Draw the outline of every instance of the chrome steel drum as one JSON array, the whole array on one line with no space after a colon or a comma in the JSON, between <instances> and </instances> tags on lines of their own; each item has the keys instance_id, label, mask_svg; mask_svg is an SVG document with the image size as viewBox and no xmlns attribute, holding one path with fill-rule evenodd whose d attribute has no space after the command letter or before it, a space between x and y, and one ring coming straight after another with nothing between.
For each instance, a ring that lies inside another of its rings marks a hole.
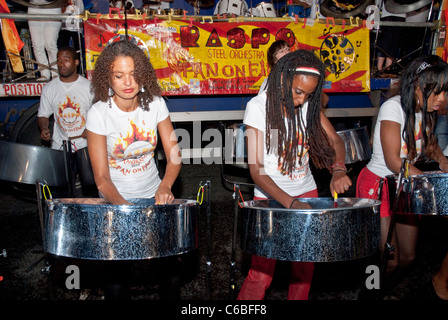
<instances>
[{"instance_id":1,"label":"chrome steel drum","mask_svg":"<svg viewBox=\"0 0 448 320\"><path fill-rule=\"evenodd\" d=\"M379 208L381 201L361 198L339 198L336 209L332 198L302 198L301 201L311 204L312 209L286 209L274 200L260 200L244 202L242 215L241 244L243 250L249 253L264 257L288 261L329 262L336 261L345 261L373 255L380 247L380 223Z\"/></svg>"},{"instance_id":2,"label":"chrome steel drum","mask_svg":"<svg viewBox=\"0 0 448 320\"><path fill-rule=\"evenodd\" d=\"M411 214L434 215L448 215L448 174L440 171L431 171L421 175L411 175L406 178L402 178L402 183L403 189L399 196L398 206L396 212L398 214ZM394 199L396 198L396 192L398 181L398 175L391 175L386 176L389 190L389 194L391 206L391 210L393 210Z\"/></svg>"},{"instance_id":3,"label":"chrome steel drum","mask_svg":"<svg viewBox=\"0 0 448 320\"><path fill-rule=\"evenodd\" d=\"M238 16L244 16L245 12L246 10L247 12L247 5L245 1L239 0L219 0L218 5L217 3L218 10L218 14L222 15L223 14L234 14Z\"/></svg>"},{"instance_id":4,"label":"chrome steel drum","mask_svg":"<svg viewBox=\"0 0 448 320\"><path fill-rule=\"evenodd\" d=\"M226 128L224 133L225 137L224 146L224 160L226 164L231 164L236 165L245 166L247 162L247 146L245 133L246 129L245 124L241 123L230 125Z\"/></svg>"},{"instance_id":5,"label":"chrome steel drum","mask_svg":"<svg viewBox=\"0 0 448 320\"><path fill-rule=\"evenodd\" d=\"M369 160L372 154L369 137L367 132L367 128L364 126L362 127L339 131L336 133L341 137L344 142L346 151L346 158L345 163L350 164L358 161Z\"/></svg>"},{"instance_id":6,"label":"chrome steel drum","mask_svg":"<svg viewBox=\"0 0 448 320\"><path fill-rule=\"evenodd\" d=\"M275 17L277 16L276 11L272 3L261 2L255 7L254 14L257 17Z\"/></svg>"},{"instance_id":7,"label":"chrome steel drum","mask_svg":"<svg viewBox=\"0 0 448 320\"><path fill-rule=\"evenodd\" d=\"M15 182L27 184L36 184L36 180L45 180L49 186L67 186L67 180L65 167L64 152L44 147L0 140L0 179Z\"/></svg>"},{"instance_id":8,"label":"chrome steel drum","mask_svg":"<svg viewBox=\"0 0 448 320\"><path fill-rule=\"evenodd\" d=\"M49 253L60 256L94 260L135 260L171 256L185 253L197 248L197 222L199 210L197 201L177 199L170 204L164 205L154 205L154 199L129 199L134 205L112 205L99 198L75 198L73 199L55 199L45 202L44 219L44 250Z\"/></svg>"}]
</instances>

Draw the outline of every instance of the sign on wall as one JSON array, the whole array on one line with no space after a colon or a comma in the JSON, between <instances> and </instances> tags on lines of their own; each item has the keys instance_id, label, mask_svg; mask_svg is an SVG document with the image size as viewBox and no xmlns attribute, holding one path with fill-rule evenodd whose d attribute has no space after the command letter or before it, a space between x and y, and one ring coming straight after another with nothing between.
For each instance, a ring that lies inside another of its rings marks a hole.
<instances>
[{"instance_id":1,"label":"sign on wall","mask_svg":"<svg viewBox=\"0 0 448 320\"><path fill-rule=\"evenodd\" d=\"M349 24L337 25L333 22L317 22L312 25L290 19L265 19L261 21L213 20L204 19L200 21L166 19L131 19L127 18L127 36L146 51L152 64L155 69L164 95L254 94L258 92L261 84L269 72L266 53L270 45L276 40L283 39L288 42L292 50L303 49L312 50L326 65L327 75L325 88L326 92L370 92L369 47L369 30L365 26ZM115 16L102 15L101 18L87 19L84 24L86 48L87 76L90 77L96 60L107 43L124 39L126 34L125 21Z\"/></svg>"}]
</instances>

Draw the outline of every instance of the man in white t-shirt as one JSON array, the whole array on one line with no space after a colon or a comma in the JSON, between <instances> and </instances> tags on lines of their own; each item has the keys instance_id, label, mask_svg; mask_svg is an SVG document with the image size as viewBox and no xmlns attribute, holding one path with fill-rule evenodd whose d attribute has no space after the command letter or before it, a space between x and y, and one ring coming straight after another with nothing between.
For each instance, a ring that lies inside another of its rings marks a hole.
<instances>
[{"instance_id":1,"label":"man in white t-shirt","mask_svg":"<svg viewBox=\"0 0 448 320\"><path fill-rule=\"evenodd\" d=\"M57 57L57 63L59 72L59 76L48 83L42 90L39 108L38 109L38 124L42 140L50 143L52 149L59 150L63 150L63 141L70 141L71 150L74 152L86 148L87 144L85 128L87 113L92 104L93 96L90 90L90 81L77 73L77 68L80 62L78 55L73 47L64 47L58 50ZM54 118L53 132L51 135L50 126L50 117ZM75 164L74 171L78 171L80 164Z\"/></svg>"},{"instance_id":2,"label":"man in white t-shirt","mask_svg":"<svg viewBox=\"0 0 448 320\"><path fill-rule=\"evenodd\" d=\"M38 111L38 123L42 140L51 142L51 149L61 150L64 140L71 140L74 151L87 147L87 141L84 134L87 112L90 108L92 103L93 97L90 91L90 81L77 73L77 67L79 64L79 59L75 50L69 46L59 49L57 56L57 61L59 73L59 77L54 79L43 88ZM49 125L51 116L54 116L53 136L51 136Z\"/></svg>"}]
</instances>

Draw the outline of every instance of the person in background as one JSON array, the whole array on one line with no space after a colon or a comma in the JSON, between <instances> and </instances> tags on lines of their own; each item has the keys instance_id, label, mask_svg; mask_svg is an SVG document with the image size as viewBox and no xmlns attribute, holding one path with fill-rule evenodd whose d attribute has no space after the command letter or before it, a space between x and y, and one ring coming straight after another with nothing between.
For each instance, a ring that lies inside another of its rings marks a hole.
<instances>
[{"instance_id":1,"label":"person in background","mask_svg":"<svg viewBox=\"0 0 448 320\"><path fill-rule=\"evenodd\" d=\"M67 20L62 20L62 26L59 34L57 43L58 49L67 46L73 46L80 56L85 57L84 42L84 37L82 29L82 20L70 18L65 19ZM76 16L82 14L84 11L84 5L82 0L68 0L66 4L63 8L63 14ZM83 71L85 70L85 59L82 59ZM79 69L78 73L84 74Z\"/></svg>"},{"instance_id":2,"label":"person in background","mask_svg":"<svg viewBox=\"0 0 448 320\"><path fill-rule=\"evenodd\" d=\"M117 8L122 12L126 11L127 14L135 14L135 6L133 0L109 0L109 7L112 8ZM117 13L113 11L110 13L115 14Z\"/></svg>"},{"instance_id":3,"label":"person in background","mask_svg":"<svg viewBox=\"0 0 448 320\"><path fill-rule=\"evenodd\" d=\"M304 50L298 50L284 56L275 64L269 76L267 89L253 98L248 102L244 117L247 136L249 170L255 184L254 199L274 199L286 208L293 209L307 209L311 206L299 199L318 196L317 187L309 165L310 158L317 168L328 168L332 174L330 188L331 194L347 192L352 183L346 173L345 160L345 145L321 109L321 95L326 71L321 61L311 52ZM251 267L238 295L238 300L260 300L264 298L265 292L270 285L274 274L276 260L253 255ZM307 300L314 271L314 264L310 262L291 262L291 278L287 299Z\"/></svg>"},{"instance_id":4,"label":"person in background","mask_svg":"<svg viewBox=\"0 0 448 320\"><path fill-rule=\"evenodd\" d=\"M272 71L272 69L277 61L281 58L287 54L291 52L289 46L286 41L282 40L278 40L274 42L273 42L267 51L267 62L268 66ZM267 89L267 76L262 83L260 87L259 93Z\"/></svg>"},{"instance_id":5,"label":"person in background","mask_svg":"<svg viewBox=\"0 0 448 320\"><path fill-rule=\"evenodd\" d=\"M57 42L60 29L62 24L60 20L44 20L40 19L38 20L30 19L28 22L34 57L38 64L38 68L43 68L40 72L40 76L36 81L49 81L50 79L58 76L57 71L51 70L50 67L57 70L56 62L58 50ZM28 14L62 14L62 8L45 8L41 7L49 3L44 0L30 0L30 6L27 10Z\"/></svg>"},{"instance_id":6,"label":"person in background","mask_svg":"<svg viewBox=\"0 0 448 320\"><path fill-rule=\"evenodd\" d=\"M93 96L90 91L90 81L77 73L77 69L80 62L78 53L71 47L66 46L59 49L57 55L57 64L60 76L52 80L43 87L37 116L39 128L42 140L51 143L51 148L57 150L62 150L63 146L63 141L70 141L72 152L77 152L82 149L87 147L85 127L87 114L92 104ZM83 186L84 195L97 195L96 190L89 192L89 189L97 189L90 186ZM74 172L80 172L81 163L74 162ZM53 135L51 135L50 127L50 117L54 117Z\"/></svg>"},{"instance_id":7,"label":"person in background","mask_svg":"<svg viewBox=\"0 0 448 320\"><path fill-rule=\"evenodd\" d=\"M94 95L94 103L88 114L86 127L87 131L88 149L92 165L95 181L101 197L115 205L128 205L133 198L155 198L155 204L169 204L175 199L171 189L181 169L181 160L179 148L167 106L161 95L161 91L155 71L146 55L138 46L127 41L117 41L106 46L98 58L92 76L92 88ZM164 299L180 299L180 257L173 257L154 259L154 263L161 274L160 297ZM127 297L129 292L128 284L130 273L127 266L124 270L112 270L109 279L114 282L108 285L109 297ZM160 178L154 156L159 138L162 144L166 159L166 167L163 179Z\"/></svg>"},{"instance_id":8,"label":"person in background","mask_svg":"<svg viewBox=\"0 0 448 320\"><path fill-rule=\"evenodd\" d=\"M382 26L379 30L377 45L377 72L383 72L390 73L392 72L391 68L395 59L398 57L402 34L402 27L392 26ZM376 0L375 2L377 7L380 8L380 20L384 21L405 22L406 14L397 14L388 12L385 7L385 0Z\"/></svg>"},{"instance_id":9,"label":"person in background","mask_svg":"<svg viewBox=\"0 0 448 320\"><path fill-rule=\"evenodd\" d=\"M358 175L356 197L365 198L378 198L378 190L381 180L390 175L397 175L401 170L406 170L409 175L418 175L424 173L414 165L420 156L424 155L438 163L442 172L448 172L448 161L438 145L434 131L437 111L447 103L448 83L448 65L439 57L434 55L426 57L420 57L413 61L402 74L397 92L392 92L391 97L381 105L374 129L373 146L373 151L371 159ZM395 218L395 227L391 243L396 250L386 262L385 274L389 281L393 279L408 267L415 260L418 231L419 216L411 214L397 214ZM378 199L382 201L380 208L381 232L381 243L386 243L391 217L391 212L387 178L383 183L382 192ZM402 168L403 158L408 162L408 168Z\"/></svg>"}]
</instances>

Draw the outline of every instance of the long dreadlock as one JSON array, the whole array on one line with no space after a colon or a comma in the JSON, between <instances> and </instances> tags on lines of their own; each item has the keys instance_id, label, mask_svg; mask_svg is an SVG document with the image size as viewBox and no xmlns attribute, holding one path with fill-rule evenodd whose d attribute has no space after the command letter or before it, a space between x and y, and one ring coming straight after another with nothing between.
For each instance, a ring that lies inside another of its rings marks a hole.
<instances>
[{"instance_id":1,"label":"long dreadlock","mask_svg":"<svg viewBox=\"0 0 448 320\"><path fill-rule=\"evenodd\" d=\"M304 50L298 50L284 56L276 63L268 77L268 83L266 109L266 131L267 151L273 153L276 148L279 164L283 173L294 171L297 160L302 165L302 159L307 147L314 165L319 168L329 168L334 161L335 153L323 128L320 120L322 87L324 82L325 70L320 60L311 52ZM293 101L292 88L294 77L299 74L313 74L295 71L299 67L307 67L317 69L320 74L318 84L315 90L308 98L308 109L305 129L303 121L302 106L296 108ZM278 137L277 146L271 145L273 135ZM302 148L298 150L301 143Z\"/></svg>"},{"instance_id":2,"label":"long dreadlock","mask_svg":"<svg viewBox=\"0 0 448 320\"><path fill-rule=\"evenodd\" d=\"M413 61L406 69L401 78L400 88L401 104L402 108L405 113L405 124L402 136L406 144L408 151L408 159L415 159L417 154L415 142L415 113L418 112L415 92L417 88L421 89L423 98L422 105L422 149L427 155L431 157L437 145L437 139L434 133L438 117L437 112L427 113L427 103L429 96L433 93L437 95L443 92L448 92L448 64L444 62L441 58L435 55L425 57L421 57Z\"/></svg>"}]
</instances>

